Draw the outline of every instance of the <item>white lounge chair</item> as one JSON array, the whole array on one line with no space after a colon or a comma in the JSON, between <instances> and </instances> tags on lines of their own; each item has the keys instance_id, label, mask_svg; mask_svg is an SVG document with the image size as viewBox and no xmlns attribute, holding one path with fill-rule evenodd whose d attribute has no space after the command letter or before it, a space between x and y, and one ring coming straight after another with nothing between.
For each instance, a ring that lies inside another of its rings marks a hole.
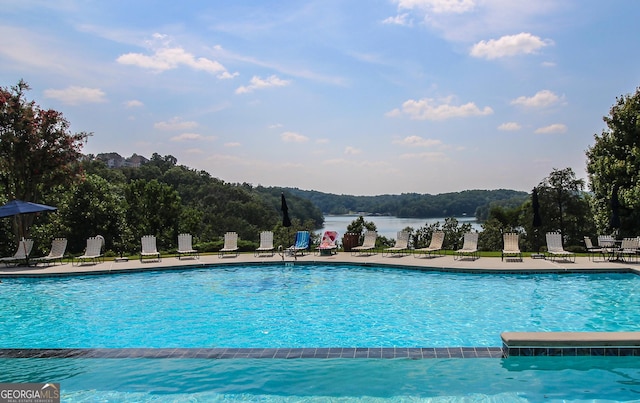
<instances>
[{"instance_id":1,"label":"white lounge chair","mask_svg":"<svg viewBox=\"0 0 640 403\"><path fill-rule=\"evenodd\" d=\"M33 239L26 239L22 238L19 242L17 249L13 256L6 257L0 258L0 262L4 262L6 266L13 265L18 265L22 263L27 264L28 262L28 258L32 250L33 246Z\"/></svg>"},{"instance_id":2,"label":"white lounge chair","mask_svg":"<svg viewBox=\"0 0 640 403\"><path fill-rule=\"evenodd\" d=\"M360 255L367 253L368 255L376 253L376 249L377 231L367 230L364 235L364 239L362 245L353 247L351 250L351 254L353 255L357 253Z\"/></svg>"},{"instance_id":3,"label":"white lounge chair","mask_svg":"<svg viewBox=\"0 0 640 403\"><path fill-rule=\"evenodd\" d=\"M414 257L418 257L421 255L432 257L436 254L444 255L443 245L444 241L444 235L445 235L443 231L436 231L432 233L431 240L429 246L423 248L419 248L414 250Z\"/></svg>"},{"instance_id":4,"label":"white lounge chair","mask_svg":"<svg viewBox=\"0 0 640 403\"><path fill-rule=\"evenodd\" d=\"M238 240L238 236L236 232L227 232L224 236L224 243L223 247L218 254L219 258L223 257L226 254L234 254L235 257L237 257L239 253L239 250L237 242Z\"/></svg>"},{"instance_id":5,"label":"white lounge chair","mask_svg":"<svg viewBox=\"0 0 640 403\"><path fill-rule=\"evenodd\" d=\"M179 260L184 256L190 256L196 259L199 259L199 254L197 250L193 248L192 243L192 235L187 233L183 233L178 235L178 247L177 251Z\"/></svg>"},{"instance_id":6,"label":"white lounge chair","mask_svg":"<svg viewBox=\"0 0 640 403\"><path fill-rule=\"evenodd\" d=\"M477 248L478 240L478 232L468 232L464 234L463 244L462 248L457 250L454 255L454 260L461 259L467 257L474 259L474 260L479 258L479 252Z\"/></svg>"},{"instance_id":7,"label":"white lounge chair","mask_svg":"<svg viewBox=\"0 0 640 403\"><path fill-rule=\"evenodd\" d=\"M45 256L32 259L32 261L36 266L41 263L49 265L51 263L55 264L56 261L59 261L62 265L65 252L66 252L67 244L68 243L66 238L55 238L52 242L51 248L49 254Z\"/></svg>"},{"instance_id":8,"label":"white lounge chair","mask_svg":"<svg viewBox=\"0 0 640 403\"><path fill-rule=\"evenodd\" d=\"M562 259L567 261L571 261L575 262L575 254L571 252L567 251L563 248L562 239L562 235L557 232L550 232L546 234L547 250L547 256L550 260L554 261L557 259Z\"/></svg>"},{"instance_id":9,"label":"white lounge chair","mask_svg":"<svg viewBox=\"0 0 640 403\"><path fill-rule=\"evenodd\" d=\"M410 234L406 231L399 231L397 234L396 244L392 247L383 249L383 256L387 255L396 256L403 256L409 253L409 240Z\"/></svg>"},{"instance_id":10,"label":"white lounge chair","mask_svg":"<svg viewBox=\"0 0 640 403\"><path fill-rule=\"evenodd\" d=\"M519 245L519 235L516 233L503 233L503 242L504 244L501 256L503 262L506 257L508 262L510 257L514 259L511 260L518 260L522 261L522 254Z\"/></svg>"},{"instance_id":11,"label":"white lounge chair","mask_svg":"<svg viewBox=\"0 0 640 403\"><path fill-rule=\"evenodd\" d=\"M73 263L79 265L86 262L91 262L97 264L103 257L102 253L102 249L104 245L104 238L100 235L88 238L87 241L87 245L83 254L83 255L76 257Z\"/></svg>"},{"instance_id":12,"label":"white lounge chair","mask_svg":"<svg viewBox=\"0 0 640 403\"><path fill-rule=\"evenodd\" d=\"M317 248L317 253L321 255L332 255L337 253L337 249L338 247L337 243L338 237L338 233L335 231L329 230L324 232L323 236L319 245Z\"/></svg>"},{"instance_id":13,"label":"white lounge chair","mask_svg":"<svg viewBox=\"0 0 640 403\"><path fill-rule=\"evenodd\" d=\"M273 231L262 231L260 234L260 244L258 248L254 252L254 256L268 255L273 256L275 253L273 242Z\"/></svg>"},{"instance_id":14,"label":"white lounge chair","mask_svg":"<svg viewBox=\"0 0 640 403\"><path fill-rule=\"evenodd\" d=\"M157 261L161 261L161 256L157 249L157 244L155 235L146 235L141 238L141 243L142 247L140 257L141 263L145 258L156 259Z\"/></svg>"}]
</instances>

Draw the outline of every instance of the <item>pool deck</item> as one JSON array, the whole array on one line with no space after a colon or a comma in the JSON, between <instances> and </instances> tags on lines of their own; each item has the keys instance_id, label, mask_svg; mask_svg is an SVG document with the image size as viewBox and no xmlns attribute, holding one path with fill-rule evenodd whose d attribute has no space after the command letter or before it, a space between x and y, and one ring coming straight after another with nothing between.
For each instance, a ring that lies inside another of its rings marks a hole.
<instances>
[{"instance_id":1,"label":"pool deck","mask_svg":"<svg viewBox=\"0 0 640 403\"><path fill-rule=\"evenodd\" d=\"M182 269L234 265L287 263L291 264L353 264L410 268L426 270L478 272L561 272L586 271L632 271L640 274L640 263L602 260L592 260L586 257L578 256L574 262L525 257L521 260L509 259L502 260L498 257L482 257L478 259L456 259L451 255L432 257L417 257L413 255L400 255L384 256L380 253L373 255L353 255L349 252L340 252L329 256L323 256L312 253L297 257L283 256L276 253L272 256L266 255L255 257L253 253L241 253L237 256L228 254L221 258L216 254L203 254L199 258L166 256L159 261L154 259L118 261L108 259L99 263L70 263L30 267L23 266L13 267L0 267L0 278L15 277L30 277L93 274L104 274L151 270Z\"/></svg>"},{"instance_id":2,"label":"pool deck","mask_svg":"<svg viewBox=\"0 0 640 403\"><path fill-rule=\"evenodd\" d=\"M496 272L516 273L521 272L546 272L559 273L582 272L632 272L640 274L640 263L619 261L595 260L579 256L573 261L553 261L540 258L504 259L493 257L481 257L477 259L455 259L453 255L426 257L375 254L367 255L354 255L349 252L339 252L333 255L325 256L309 253L303 256L283 256L279 254L256 256L252 253L242 253L237 256L231 255L205 254L197 258L166 256L160 260L146 259L142 262L138 259L120 260L107 260L97 263L69 263L32 267L0 267L0 278L23 277L42 277L97 274L105 275L131 272L226 267L261 264L285 264L289 265L324 264L348 264L393 267L412 269L477 273ZM404 349L399 352L394 349L374 350L373 356L370 349L340 351L340 357L397 358L484 357L535 356L575 356L580 355L603 356L640 356L640 332L532 332L528 333L502 333L503 346L479 351L475 348L431 349ZM0 358L31 357L62 357L77 356L124 357L141 356L211 358L330 358L337 357L328 349L316 349L312 352L301 349L236 349L232 351L178 349L172 352L154 349L147 350L90 350L66 349L56 350L22 349L18 350L0 349Z\"/></svg>"}]
</instances>

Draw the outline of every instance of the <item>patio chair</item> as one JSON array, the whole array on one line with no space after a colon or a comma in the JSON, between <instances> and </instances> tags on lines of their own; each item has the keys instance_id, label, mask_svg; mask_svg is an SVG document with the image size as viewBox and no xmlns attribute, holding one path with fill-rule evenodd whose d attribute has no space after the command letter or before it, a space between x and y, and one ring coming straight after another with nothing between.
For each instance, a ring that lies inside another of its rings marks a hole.
<instances>
[{"instance_id":1,"label":"patio chair","mask_svg":"<svg viewBox=\"0 0 640 403\"><path fill-rule=\"evenodd\" d=\"M295 257L300 253L301 256L304 256L304 253L309 250L310 244L310 235L309 231L298 231L296 234L295 243L287 249L288 254Z\"/></svg>"},{"instance_id":2,"label":"patio chair","mask_svg":"<svg viewBox=\"0 0 640 403\"><path fill-rule=\"evenodd\" d=\"M83 255L76 257L72 264L74 263L78 265L89 262L96 264L101 261L103 257L102 253L102 249L104 245L104 238L100 235L88 238L86 247Z\"/></svg>"},{"instance_id":3,"label":"patio chair","mask_svg":"<svg viewBox=\"0 0 640 403\"><path fill-rule=\"evenodd\" d=\"M563 259L570 262L575 262L575 253L567 251L563 248L562 239L562 235L558 232L550 232L546 234L547 250L547 256L551 261L555 261L557 259Z\"/></svg>"},{"instance_id":4,"label":"patio chair","mask_svg":"<svg viewBox=\"0 0 640 403\"><path fill-rule=\"evenodd\" d=\"M56 261L59 261L62 265L65 252L66 252L67 244L68 243L66 238L56 238L52 240L51 248L49 254L45 256L32 259L32 261L36 266L41 263L45 263L48 265L52 263L55 265Z\"/></svg>"},{"instance_id":5,"label":"patio chair","mask_svg":"<svg viewBox=\"0 0 640 403\"><path fill-rule=\"evenodd\" d=\"M356 254L362 255L366 253L367 255L376 254L376 249L377 231L369 230L364 233L364 239L362 245L353 247L351 250L352 255Z\"/></svg>"},{"instance_id":6,"label":"patio chair","mask_svg":"<svg viewBox=\"0 0 640 403\"><path fill-rule=\"evenodd\" d=\"M592 242L590 237L584 235L584 241L588 256L588 260L594 260L596 255L602 256L603 260L606 260L609 251L605 248L598 246L594 246Z\"/></svg>"},{"instance_id":7,"label":"patio chair","mask_svg":"<svg viewBox=\"0 0 640 403\"><path fill-rule=\"evenodd\" d=\"M436 231L432 233L431 240L429 246L423 248L419 248L414 250L414 257L418 258L421 254L425 257L434 257L435 254L444 255L443 244L445 235L443 231Z\"/></svg>"},{"instance_id":8,"label":"patio chair","mask_svg":"<svg viewBox=\"0 0 640 403\"><path fill-rule=\"evenodd\" d=\"M260 244L258 248L254 252L254 256L257 257L263 255L267 255L274 256L275 252L273 241L274 236L272 231L262 231L260 234Z\"/></svg>"},{"instance_id":9,"label":"patio chair","mask_svg":"<svg viewBox=\"0 0 640 403\"><path fill-rule=\"evenodd\" d=\"M464 234L464 235L462 248L455 251L454 260L462 259L467 257L475 260L479 258L479 252L477 248L478 240L478 232L468 232Z\"/></svg>"},{"instance_id":10,"label":"patio chair","mask_svg":"<svg viewBox=\"0 0 640 403\"><path fill-rule=\"evenodd\" d=\"M403 256L409 253L409 240L410 234L406 231L399 231L397 234L396 244L392 247L383 249L383 256L399 256Z\"/></svg>"},{"instance_id":11,"label":"patio chair","mask_svg":"<svg viewBox=\"0 0 640 403\"><path fill-rule=\"evenodd\" d=\"M522 261L522 255L521 251L519 247L519 235L516 233L503 233L503 244L504 244L501 256L501 260L507 259L509 262L509 258L513 258L510 260L517 260Z\"/></svg>"},{"instance_id":12,"label":"patio chair","mask_svg":"<svg viewBox=\"0 0 640 403\"><path fill-rule=\"evenodd\" d=\"M192 235L188 233L183 233L178 235L178 247L177 252L179 260L184 256L185 257L189 256L199 260L199 254L197 250L193 248L192 243Z\"/></svg>"},{"instance_id":13,"label":"patio chair","mask_svg":"<svg viewBox=\"0 0 640 403\"><path fill-rule=\"evenodd\" d=\"M19 242L17 249L13 256L6 257L0 258L0 262L4 262L6 266L13 265L17 266L23 263L28 265L28 258L32 250L34 241L31 239L26 239L22 238Z\"/></svg>"},{"instance_id":14,"label":"patio chair","mask_svg":"<svg viewBox=\"0 0 640 403\"><path fill-rule=\"evenodd\" d=\"M630 237L628 238L623 238L620 249L616 251L616 256L620 261L634 260L637 262L640 249L640 241L638 237Z\"/></svg>"},{"instance_id":15,"label":"patio chair","mask_svg":"<svg viewBox=\"0 0 640 403\"><path fill-rule=\"evenodd\" d=\"M316 250L319 255L330 255L337 254L338 244L337 246L338 234L336 231L328 230L330 231L325 231L323 235L320 243Z\"/></svg>"},{"instance_id":16,"label":"patio chair","mask_svg":"<svg viewBox=\"0 0 640 403\"><path fill-rule=\"evenodd\" d=\"M221 258L227 254L233 254L236 258L239 253L239 249L237 244L238 240L238 236L236 232L227 232L224 236L224 243L223 247L218 254L219 258Z\"/></svg>"},{"instance_id":17,"label":"patio chair","mask_svg":"<svg viewBox=\"0 0 640 403\"><path fill-rule=\"evenodd\" d=\"M155 235L146 235L141 238L141 245L142 247L140 257L141 263L145 258L154 259L161 262L161 256L157 249L157 244Z\"/></svg>"}]
</instances>

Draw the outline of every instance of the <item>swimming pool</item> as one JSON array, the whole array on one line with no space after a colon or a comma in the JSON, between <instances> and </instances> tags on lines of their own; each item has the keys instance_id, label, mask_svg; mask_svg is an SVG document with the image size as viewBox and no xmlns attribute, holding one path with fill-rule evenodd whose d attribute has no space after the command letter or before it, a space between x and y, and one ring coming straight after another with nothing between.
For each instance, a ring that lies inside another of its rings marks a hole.
<instances>
[{"instance_id":1,"label":"swimming pool","mask_svg":"<svg viewBox=\"0 0 640 403\"><path fill-rule=\"evenodd\" d=\"M47 348L208 347L393 347L499 346L501 331L637 331L640 321L637 275L617 273L601 274L558 273L554 274L469 274L360 266L272 265L214 268L92 276L3 279L0 303L0 348ZM413 401L444 402L632 401L640 399L640 360L636 357L530 357L451 359L268 359L86 358L0 358L0 382L61 382L62 401L219 402L251 401L272 402L390 402Z\"/></svg>"},{"instance_id":2,"label":"swimming pool","mask_svg":"<svg viewBox=\"0 0 640 403\"><path fill-rule=\"evenodd\" d=\"M60 382L63 402L326 402L532 402L637 401L640 397L640 363L637 357L541 357L519 357L506 359L364 360L254 360L90 359L0 360L0 382L31 382L36 380Z\"/></svg>"},{"instance_id":3,"label":"swimming pool","mask_svg":"<svg viewBox=\"0 0 640 403\"><path fill-rule=\"evenodd\" d=\"M412 347L501 346L500 333L504 331L636 331L640 329L640 294L636 292L640 284L640 277L632 274L467 274L352 266L293 265L218 268L96 276L6 279L0 286L5 291L0 302L0 334L11 335L2 339L0 348L189 347L193 348L230 347L250 348L315 347Z\"/></svg>"}]
</instances>

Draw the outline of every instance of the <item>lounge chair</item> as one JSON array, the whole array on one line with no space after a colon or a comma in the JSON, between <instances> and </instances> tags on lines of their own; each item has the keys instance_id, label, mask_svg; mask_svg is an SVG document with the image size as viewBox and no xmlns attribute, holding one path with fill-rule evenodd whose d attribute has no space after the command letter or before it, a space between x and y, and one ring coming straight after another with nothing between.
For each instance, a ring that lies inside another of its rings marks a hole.
<instances>
[{"instance_id":1,"label":"lounge chair","mask_svg":"<svg viewBox=\"0 0 640 403\"><path fill-rule=\"evenodd\" d=\"M102 249L104 245L104 238L100 235L88 238L87 241L87 245L83 254L83 255L76 257L73 263L79 265L86 262L91 262L95 264L101 261L102 257Z\"/></svg>"},{"instance_id":2,"label":"lounge chair","mask_svg":"<svg viewBox=\"0 0 640 403\"><path fill-rule=\"evenodd\" d=\"M364 239L362 245L353 247L351 250L351 254L353 255L357 253L360 255L367 253L368 255L376 253L376 249L377 231L367 230L364 235Z\"/></svg>"},{"instance_id":3,"label":"lounge chair","mask_svg":"<svg viewBox=\"0 0 640 403\"><path fill-rule=\"evenodd\" d=\"M53 239L50 251L48 255L41 257L35 258L31 260L36 266L41 263L45 263L48 265L52 263L55 264L56 261L58 261L62 264L67 245L67 238L56 238Z\"/></svg>"},{"instance_id":4,"label":"lounge chair","mask_svg":"<svg viewBox=\"0 0 640 403\"><path fill-rule=\"evenodd\" d=\"M462 259L468 257L474 260L479 259L479 252L477 248L478 240L478 232L468 232L464 234L464 235L462 248L455 251L454 260Z\"/></svg>"},{"instance_id":5,"label":"lounge chair","mask_svg":"<svg viewBox=\"0 0 640 403\"><path fill-rule=\"evenodd\" d=\"M179 260L184 256L190 256L196 259L199 259L199 254L197 250L193 248L192 243L192 235L187 233L183 233L178 235L178 247L177 252Z\"/></svg>"},{"instance_id":6,"label":"lounge chair","mask_svg":"<svg viewBox=\"0 0 640 403\"><path fill-rule=\"evenodd\" d=\"M551 261L555 261L557 259L563 259L563 260L575 262L575 254L564 249L562 243L562 235L558 232L550 232L546 234L547 250L547 256Z\"/></svg>"},{"instance_id":7,"label":"lounge chair","mask_svg":"<svg viewBox=\"0 0 640 403\"><path fill-rule=\"evenodd\" d=\"M305 252L309 250L310 244L310 235L309 231L298 231L296 234L295 243L287 249L287 253L291 256L296 257L299 252L302 257Z\"/></svg>"},{"instance_id":8,"label":"lounge chair","mask_svg":"<svg viewBox=\"0 0 640 403\"><path fill-rule=\"evenodd\" d=\"M156 259L157 261L161 261L161 256L157 248L157 244L155 235L146 235L141 238L141 243L142 247L140 257L141 263L145 258Z\"/></svg>"},{"instance_id":9,"label":"lounge chair","mask_svg":"<svg viewBox=\"0 0 640 403\"><path fill-rule=\"evenodd\" d=\"M419 257L420 255L424 255L424 257L434 257L435 254L444 255L443 245L444 241L444 235L445 235L443 231L436 231L432 233L431 240L429 246L423 248L419 248L414 250L414 257Z\"/></svg>"},{"instance_id":10,"label":"lounge chair","mask_svg":"<svg viewBox=\"0 0 640 403\"><path fill-rule=\"evenodd\" d=\"M399 231L397 234L396 244L392 247L383 249L383 256L387 255L388 256L403 256L409 252L409 240L410 234L406 231Z\"/></svg>"},{"instance_id":11,"label":"lounge chair","mask_svg":"<svg viewBox=\"0 0 640 403\"><path fill-rule=\"evenodd\" d=\"M234 254L234 257L237 257L239 253L239 249L237 244L238 236L236 232L227 232L224 236L224 243L223 247L218 254L219 258L223 257L226 254Z\"/></svg>"},{"instance_id":12,"label":"lounge chair","mask_svg":"<svg viewBox=\"0 0 640 403\"><path fill-rule=\"evenodd\" d=\"M274 256L275 252L273 241L273 231L262 231L260 234L260 244L258 248L254 252L255 257L266 255Z\"/></svg>"},{"instance_id":13,"label":"lounge chair","mask_svg":"<svg viewBox=\"0 0 640 403\"><path fill-rule=\"evenodd\" d=\"M598 246L594 246L592 242L590 237L584 235L584 241L588 256L589 260L595 260L595 255L600 255L605 261L609 252L606 248Z\"/></svg>"},{"instance_id":14,"label":"lounge chair","mask_svg":"<svg viewBox=\"0 0 640 403\"><path fill-rule=\"evenodd\" d=\"M519 235L516 233L503 233L503 242L504 244L501 256L503 262L506 257L508 262L509 259L522 261L522 255L521 251L519 247Z\"/></svg>"},{"instance_id":15,"label":"lounge chair","mask_svg":"<svg viewBox=\"0 0 640 403\"><path fill-rule=\"evenodd\" d=\"M28 264L28 258L32 250L33 246L33 239L26 239L22 238L19 242L17 249L13 256L6 257L0 258L0 262L3 262L7 266L11 265Z\"/></svg>"},{"instance_id":16,"label":"lounge chair","mask_svg":"<svg viewBox=\"0 0 640 403\"><path fill-rule=\"evenodd\" d=\"M337 253L338 245L337 246L338 234L336 231L328 230L330 231L325 231L323 235L320 243L316 250L319 255L332 255Z\"/></svg>"}]
</instances>

